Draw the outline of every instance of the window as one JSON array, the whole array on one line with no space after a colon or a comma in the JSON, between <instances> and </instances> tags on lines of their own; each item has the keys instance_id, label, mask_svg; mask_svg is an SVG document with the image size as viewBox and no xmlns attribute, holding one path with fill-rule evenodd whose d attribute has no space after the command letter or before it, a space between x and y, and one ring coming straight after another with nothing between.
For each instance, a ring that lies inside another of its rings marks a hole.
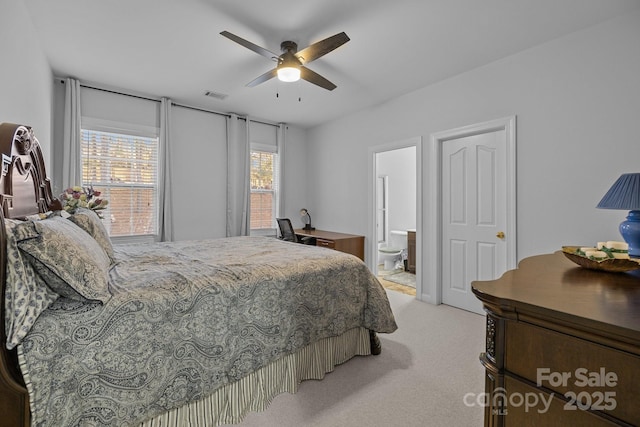
<instances>
[{"instance_id":1,"label":"window","mask_svg":"<svg viewBox=\"0 0 640 427\"><path fill-rule=\"evenodd\" d=\"M252 144L251 155L251 166L250 175L251 197L250 204L251 208L250 219L250 227L253 234L275 234L278 199L278 154L269 148L256 149Z\"/></svg>"},{"instance_id":2,"label":"window","mask_svg":"<svg viewBox=\"0 0 640 427\"><path fill-rule=\"evenodd\" d=\"M92 186L97 190L102 192L102 196L110 202L104 212L104 223L110 236L145 236L158 234L158 164L159 138L155 135L136 135L110 132L101 130L82 129L81 141L82 163L82 186Z\"/></svg>"}]
</instances>

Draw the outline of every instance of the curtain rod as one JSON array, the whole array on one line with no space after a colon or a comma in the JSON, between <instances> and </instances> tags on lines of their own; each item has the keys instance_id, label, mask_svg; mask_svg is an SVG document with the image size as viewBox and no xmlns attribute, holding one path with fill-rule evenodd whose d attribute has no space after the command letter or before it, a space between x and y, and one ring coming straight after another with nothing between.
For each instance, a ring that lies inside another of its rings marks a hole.
<instances>
[{"instance_id":1,"label":"curtain rod","mask_svg":"<svg viewBox=\"0 0 640 427\"><path fill-rule=\"evenodd\" d=\"M80 82L80 86L84 88L96 90L119 95L127 96L140 99L156 102L160 102L160 98L158 98L128 93L102 87L96 86ZM61 83L65 84L65 78L59 78Z\"/></svg>"},{"instance_id":2,"label":"curtain rod","mask_svg":"<svg viewBox=\"0 0 640 427\"><path fill-rule=\"evenodd\" d=\"M206 109L201 107L196 107L188 105L177 103L173 101L170 103L174 106L180 107L203 112L210 113L227 117L228 117L232 116L228 113L223 113Z\"/></svg>"},{"instance_id":3,"label":"curtain rod","mask_svg":"<svg viewBox=\"0 0 640 427\"><path fill-rule=\"evenodd\" d=\"M156 102L161 102L161 98L147 96L128 93L84 83L80 82L80 86L89 89L97 90L110 93ZM231 117L231 114L210 110L204 108L192 106L171 101L171 105L194 110L223 116L227 117ZM278 127L279 127L279 123L267 122L259 120L247 118L246 116L238 116L242 120L248 120L252 122ZM61 83L64 84L66 80L63 78L59 78Z\"/></svg>"},{"instance_id":4,"label":"curtain rod","mask_svg":"<svg viewBox=\"0 0 640 427\"><path fill-rule=\"evenodd\" d=\"M227 117L231 117L231 113L223 113L206 109L201 107L196 107L188 105L177 103L172 101L172 105L198 111L210 113L220 115ZM247 118L246 116L237 115L240 120L248 120L252 122L277 127L279 127L280 123L268 122L251 118Z\"/></svg>"}]
</instances>

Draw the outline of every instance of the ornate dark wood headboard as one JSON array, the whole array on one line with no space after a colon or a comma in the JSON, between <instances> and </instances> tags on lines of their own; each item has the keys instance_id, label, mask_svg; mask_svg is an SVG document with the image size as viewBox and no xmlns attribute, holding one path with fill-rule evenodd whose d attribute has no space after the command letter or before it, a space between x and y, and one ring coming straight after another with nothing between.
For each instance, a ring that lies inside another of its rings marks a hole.
<instances>
[{"instance_id":1,"label":"ornate dark wood headboard","mask_svg":"<svg viewBox=\"0 0 640 427\"><path fill-rule=\"evenodd\" d=\"M0 278L1 290L0 311L2 315L2 328L0 328L0 404L0 426L28 426L30 421L28 394L18 364L16 350L6 350L5 313L6 258L6 242L4 218L22 218L29 215L60 208L59 201L52 196L51 186L46 174L41 148L30 127L3 122L0 126L0 154L1 158L0 179Z\"/></svg>"}]
</instances>

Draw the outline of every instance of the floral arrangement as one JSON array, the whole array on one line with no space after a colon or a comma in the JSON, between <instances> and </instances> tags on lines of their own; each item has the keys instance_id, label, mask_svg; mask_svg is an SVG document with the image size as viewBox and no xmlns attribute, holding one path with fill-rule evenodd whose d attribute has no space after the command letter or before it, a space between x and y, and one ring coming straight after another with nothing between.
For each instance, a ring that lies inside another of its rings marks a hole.
<instances>
[{"instance_id":1,"label":"floral arrangement","mask_svg":"<svg viewBox=\"0 0 640 427\"><path fill-rule=\"evenodd\" d=\"M101 192L94 190L93 186L85 187L76 186L66 189L60 196L60 202L61 200L63 210L70 214L75 213L76 209L80 207L90 209L96 212L101 219L102 217L101 210L105 209L108 204L108 200L99 198Z\"/></svg>"}]
</instances>

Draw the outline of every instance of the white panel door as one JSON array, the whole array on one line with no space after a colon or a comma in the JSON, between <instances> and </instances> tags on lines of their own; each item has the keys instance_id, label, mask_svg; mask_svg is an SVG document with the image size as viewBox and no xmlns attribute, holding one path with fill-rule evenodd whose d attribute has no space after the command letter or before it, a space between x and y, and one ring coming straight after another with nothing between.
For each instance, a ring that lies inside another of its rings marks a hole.
<instances>
[{"instance_id":1,"label":"white panel door","mask_svg":"<svg viewBox=\"0 0 640 427\"><path fill-rule=\"evenodd\" d=\"M445 141L442 145L442 193L442 255L442 303L474 312L484 314L481 303L471 292L471 282L475 280L491 280L497 278L507 270L507 247L504 234L507 227L507 142L505 129L500 129L472 135L463 136Z\"/></svg>"}]
</instances>

